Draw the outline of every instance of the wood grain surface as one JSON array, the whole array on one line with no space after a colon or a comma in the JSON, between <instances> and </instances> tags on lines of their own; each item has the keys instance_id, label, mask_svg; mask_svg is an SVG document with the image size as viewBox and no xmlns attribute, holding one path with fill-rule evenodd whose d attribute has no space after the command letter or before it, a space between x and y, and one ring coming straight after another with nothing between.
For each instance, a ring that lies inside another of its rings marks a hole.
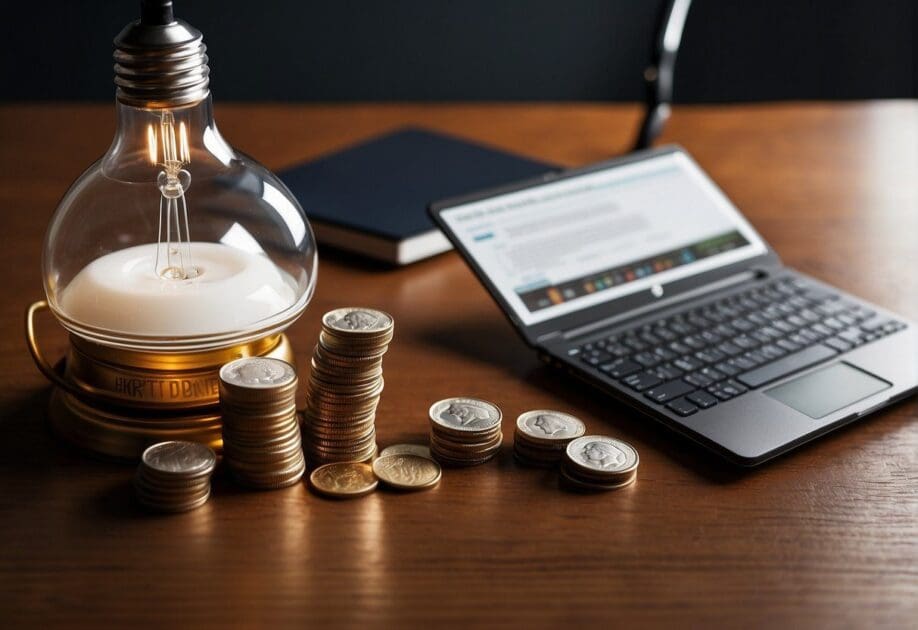
<instances>
[{"instance_id":1,"label":"wood grain surface","mask_svg":"<svg viewBox=\"0 0 918 630\"><path fill-rule=\"evenodd\" d=\"M506 446L498 461L472 470L446 472L437 490L407 496L383 491L350 503L320 499L302 485L281 491L253 494L217 478L211 502L191 514L151 518L131 501L131 468L90 459L53 438L43 420L49 389L27 355L22 332L22 310L42 293L40 263L43 233L57 202L72 180L108 147L113 131L113 106L48 104L0 107L0 269L0 576L0 626L182 627L339 626L434 627L480 625L515 627L915 627L918 611L918 404L910 400L753 471L736 470L537 361L454 252L396 271L321 249L317 292L306 314L290 331L301 361L309 357L323 311L356 303L385 309L397 318L396 338L385 360L386 387L377 417L380 444L424 440L430 402L453 394L484 397L502 406L508 439L516 416L529 408L557 408L581 416L590 431L620 436L640 450L641 465L636 486L610 494L583 496L560 491L554 473L519 469ZM677 108L666 136L692 152L789 264L910 317L918 319L918 103L883 102L858 104L798 104ZM281 168L405 123L424 125L565 165L580 165L619 154L630 144L640 111L631 106L525 104L288 106L217 104L217 119L227 140L272 168ZM63 352L65 335L47 319L40 332L51 352Z\"/></svg>"}]
</instances>

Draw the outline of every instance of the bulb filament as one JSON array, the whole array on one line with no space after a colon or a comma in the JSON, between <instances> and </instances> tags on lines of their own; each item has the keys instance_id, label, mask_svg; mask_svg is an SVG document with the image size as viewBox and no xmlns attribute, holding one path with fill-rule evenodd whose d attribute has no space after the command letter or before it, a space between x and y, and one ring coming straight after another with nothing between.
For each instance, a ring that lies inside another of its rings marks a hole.
<instances>
[{"instance_id":1,"label":"bulb filament","mask_svg":"<svg viewBox=\"0 0 918 630\"><path fill-rule=\"evenodd\" d=\"M147 130L148 156L152 164L162 167L157 179L157 185L161 193L159 206L158 243L154 265L154 272L162 278L183 280L195 277L198 270L192 265L190 230L185 192L190 184L191 175L184 167L191 163L186 124L180 121L177 130L173 114L166 110L161 116L159 128L149 125Z\"/></svg>"}]
</instances>

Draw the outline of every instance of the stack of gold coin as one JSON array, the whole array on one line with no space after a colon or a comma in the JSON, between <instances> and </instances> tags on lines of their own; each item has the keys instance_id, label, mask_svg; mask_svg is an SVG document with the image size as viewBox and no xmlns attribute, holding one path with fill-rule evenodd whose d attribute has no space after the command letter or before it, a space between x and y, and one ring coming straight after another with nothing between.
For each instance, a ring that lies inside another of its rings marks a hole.
<instances>
[{"instance_id":1,"label":"stack of gold coin","mask_svg":"<svg viewBox=\"0 0 918 630\"><path fill-rule=\"evenodd\" d=\"M638 452L627 443L605 436L584 436L571 441L566 448L560 471L562 482L575 489L589 491L613 490L627 486L635 481L639 462Z\"/></svg>"},{"instance_id":2,"label":"stack of gold coin","mask_svg":"<svg viewBox=\"0 0 918 630\"><path fill-rule=\"evenodd\" d=\"M381 311L366 308L342 308L326 313L323 317L319 342L314 351L308 385L304 427L305 450L310 466L315 467L328 463L372 460L377 451L375 424L376 408L383 388L382 359L393 336L394 321L391 316Z\"/></svg>"},{"instance_id":3,"label":"stack of gold coin","mask_svg":"<svg viewBox=\"0 0 918 630\"><path fill-rule=\"evenodd\" d=\"M233 361L221 367L219 389L222 417L223 453L226 463L234 479L241 484L256 489L270 489L286 487L298 482L306 469L297 414L295 398L298 383L295 369L289 363L273 358L249 357Z\"/></svg>"},{"instance_id":4,"label":"stack of gold coin","mask_svg":"<svg viewBox=\"0 0 918 630\"><path fill-rule=\"evenodd\" d=\"M137 497L141 504L150 509L165 512L182 512L191 510L201 506L207 501L210 494L210 479L216 465L216 456L213 450L204 445L192 442L178 441L170 441L152 445L143 452L134 482Z\"/></svg>"},{"instance_id":5,"label":"stack of gold coin","mask_svg":"<svg viewBox=\"0 0 918 630\"><path fill-rule=\"evenodd\" d=\"M433 459L446 466L470 466L484 463L492 459L499 452L502 441L501 422L502 414L499 408L493 404L479 399L459 397L442 400L431 405L429 413L431 431L430 436L430 449Z\"/></svg>"},{"instance_id":6,"label":"stack of gold coin","mask_svg":"<svg viewBox=\"0 0 918 630\"><path fill-rule=\"evenodd\" d=\"M585 426L578 418L565 413L549 410L533 410L521 414L517 419L514 440L514 457L521 464L530 466L549 467L557 465L564 455L565 449L570 441L585 434Z\"/></svg>"}]
</instances>

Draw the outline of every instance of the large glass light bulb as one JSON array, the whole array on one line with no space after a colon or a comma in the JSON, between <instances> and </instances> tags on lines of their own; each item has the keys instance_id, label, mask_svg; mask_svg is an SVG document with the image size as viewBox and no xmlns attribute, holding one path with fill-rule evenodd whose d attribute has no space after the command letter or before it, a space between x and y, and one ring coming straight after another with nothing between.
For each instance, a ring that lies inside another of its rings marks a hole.
<instances>
[{"instance_id":1,"label":"large glass light bulb","mask_svg":"<svg viewBox=\"0 0 918 630\"><path fill-rule=\"evenodd\" d=\"M143 2L143 18L127 27L116 39L117 131L109 151L76 181L60 203L47 232L43 262L45 288L51 309L67 330L92 342L130 350L205 350L243 343L282 331L306 308L315 284L316 250L313 235L303 210L281 181L264 167L228 146L216 127L208 84L207 56L199 32L171 16L171 2Z\"/></svg>"}]
</instances>

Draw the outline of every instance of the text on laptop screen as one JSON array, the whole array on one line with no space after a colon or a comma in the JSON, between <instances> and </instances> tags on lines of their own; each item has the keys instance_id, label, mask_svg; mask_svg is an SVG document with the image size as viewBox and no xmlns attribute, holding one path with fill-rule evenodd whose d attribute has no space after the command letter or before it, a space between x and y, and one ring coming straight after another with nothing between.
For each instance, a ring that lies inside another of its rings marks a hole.
<instances>
[{"instance_id":1,"label":"text on laptop screen","mask_svg":"<svg viewBox=\"0 0 918 630\"><path fill-rule=\"evenodd\" d=\"M765 253L766 245L727 198L686 154L675 152L445 209L440 215L525 325L530 325L672 281Z\"/></svg>"}]
</instances>

